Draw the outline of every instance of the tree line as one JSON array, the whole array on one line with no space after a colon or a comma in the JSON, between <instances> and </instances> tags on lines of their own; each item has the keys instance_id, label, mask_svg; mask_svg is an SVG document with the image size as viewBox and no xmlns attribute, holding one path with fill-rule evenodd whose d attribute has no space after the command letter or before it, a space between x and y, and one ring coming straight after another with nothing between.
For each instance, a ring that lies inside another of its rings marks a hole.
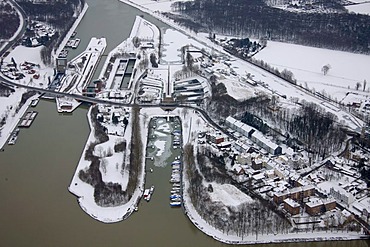
<instances>
[{"instance_id":1,"label":"tree line","mask_svg":"<svg viewBox=\"0 0 370 247\"><path fill-rule=\"evenodd\" d=\"M198 31L213 32L231 35L240 35L257 38L266 37L271 40L289 42L312 46L343 50L366 53L370 53L370 16L345 12L331 13L302 13L291 12L268 6L263 0L193 0L195 1L175 2L172 6L173 10L182 13L181 19L174 19L178 22ZM183 21L186 16L189 21Z\"/></svg>"},{"instance_id":2,"label":"tree line","mask_svg":"<svg viewBox=\"0 0 370 247\"><path fill-rule=\"evenodd\" d=\"M0 24L1 30L0 35L0 39L8 39L12 37L18 28L20 24L20 20L18 14L11 4L7 3L9 2L2 1L4 2L0 2Z\"/></svg>"}]
</instances>

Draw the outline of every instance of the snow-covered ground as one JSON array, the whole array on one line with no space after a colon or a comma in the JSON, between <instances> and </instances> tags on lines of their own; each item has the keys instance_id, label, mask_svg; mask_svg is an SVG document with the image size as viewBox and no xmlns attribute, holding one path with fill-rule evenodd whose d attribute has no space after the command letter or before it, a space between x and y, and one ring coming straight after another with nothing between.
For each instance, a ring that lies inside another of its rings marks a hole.
<instances>
[{"instance_id":1,"label":"snow-covered ground","mask_svg":"<svg viewBox=\"0 0 370 247\"><path fill-rule=\"evenodd\" d=\"M370 96L370 85L365 85L365 92L363 92L363 86L364 80L370 81L370 75L369 71L370 63L370 56L339 51L330 50L278 42L268 41L267 47L255 55L255 58L262 60L277 68L281 71L285 69L292 71L297 81L297 83L321 93L325 92L335 99L341 100L345 96L347 92L354 92L368 96ZM322 67L328 63L331 67L326 75L321 71ZM356 90L356 83L361 83L359 90Z\"/></svg>"},{"instance_id":2,"label":"snow-covered ground","mask_svg":"<svg viewBox=\"0 0 370 247\"><path fill-rule=\"evenodd\" d=\"M43 46L33 47L17 46L10 52L8 56L4 58L4 62L2 66L2 71L8 64L12 64L12 59L17 63L17 67L20 73L22 73L25 77L22 79L13 81L21 84L35 87L46 88L48 85L48 78L53 76L53 69L43 64L40 53ZM25 62L34 63L36 66L29 67L23 66ZM10 81L9 77L5 77L1 73L0 75ZM38 75L39 77L37 80L34 75Z\"/></svg>"},{"instance_id":3,"label":"snow-covered ground","mask_svg":"<svg viewBox=\"0 0 370 247\"><path fill-rule=\"evenodd\" d=\"M176 30L172 29L166 29L163 35L163 54L162 58L165 62L172 63L180 63L181 61L181 47L185 46L186 45L190 45L190 44L197 47L205 47L190 37Z\"/></svg>"},{"instance_id":4,"label":"snow-covered ground","mask_svg":"<svg viewBox=\"0 0 370 247\"><path fill-rule=\"evenodd\" d=\"M346 6L346 9L350 12L354 12L354 13L370 15L370 4L368 1L367 3L363 3L356 5L354 5ZM354 2L353 0L352 2Z\"/></svg>"},{"instance_id":5,"label":"snow-covered ground","mask_svg":"<svg viewBox=\"0 0 370 247\"><path fill-rule=\"evenodd\" d=\"M223 184L211 183L213 190L212 194L210 192L212 202L213 201L220 201L225 205L234 206L236 207L244 203L250 202L248 203L251 203L255 201L250 197L244 193L242 192L234 186L229 184Z\"/></svg>"}]
</instances>

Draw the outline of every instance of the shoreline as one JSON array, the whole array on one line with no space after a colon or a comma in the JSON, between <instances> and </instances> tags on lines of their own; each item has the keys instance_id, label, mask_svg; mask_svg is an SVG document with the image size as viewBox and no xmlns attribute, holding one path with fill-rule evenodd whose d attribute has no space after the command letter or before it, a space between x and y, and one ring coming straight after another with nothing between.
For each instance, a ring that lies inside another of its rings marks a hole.
<instances>
[{"instance_id":1,"label":"shoreline","mask_svg":"<svg viewBox=\"0 0 370 247\"><path fill-rule=\"evenodd\" d=\"M53 60L54 61L58 56L58 55L65 46L72 34L78 26L88 9L88 5L85 1L84 6L81 12L65 36L62 41L59 45L57 49L53 49L51 56L52 56Z\"/></svg>"},{"instance_id":2,"label":"shoreline","mask_svg":"<svg viewBox=\"0 0 370 247\"><path fill-rule=\"evenodd\" d=\"M7 142L10 136L13 132L17 126L22 117L26 112L30 106L33 99L35 99L39 97L40 96L38 93L27 99L27 100L22 106L16 114L10 120L9 124L5 124L2 129L5 129L6 131L5 136L4 133L1 133L0 140L0 149L3 149ZM25 90L22 94L23 96L23 93L28 92ZM10 118L6 119L9 120L9 119ZM20 103L19 101L18 104Z\"/></svg>"}]
</instances>

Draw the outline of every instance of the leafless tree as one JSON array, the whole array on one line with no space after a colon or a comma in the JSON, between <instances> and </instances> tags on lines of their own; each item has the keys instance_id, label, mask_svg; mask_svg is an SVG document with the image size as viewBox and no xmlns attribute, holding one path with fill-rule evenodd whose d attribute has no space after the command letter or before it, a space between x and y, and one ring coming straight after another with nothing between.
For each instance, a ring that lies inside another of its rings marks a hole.
<instances>
[{"instance_id":1,"label":"leafless tree","mask_svg":"<svg viewBox=\"0 0 370 247\"><path fill-rule=\"evenodd\" d=\"M331 65L329 64L327 64L323 66L321 70L322 71L324 75L328 75L327 74L331 68Z\"/></svg>"}]
</instances>

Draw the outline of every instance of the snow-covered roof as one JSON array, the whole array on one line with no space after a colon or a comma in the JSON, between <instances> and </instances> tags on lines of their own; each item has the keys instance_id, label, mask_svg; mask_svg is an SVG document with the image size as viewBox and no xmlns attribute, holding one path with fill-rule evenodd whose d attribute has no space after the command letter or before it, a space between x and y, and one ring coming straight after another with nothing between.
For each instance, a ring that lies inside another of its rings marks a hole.
<instances>
[{"instance_id":1,"label":"snow-covered roof","mask_svg":"<svg viewBox=\"0 0 370 247\"><path fill-rule=\"evenodd\" d=\"M274 143L270 140L266 138L266 136L259 131L258 132L257 130L252 133L252 136L262 142L267 146L273 150L274 150L279 147L278 145Z\"/></svg>"},{"instance_id":2,"label":"snow-covered roof","mask_svg":"<svg viewBox=\"0 0 370 247\"><path fill-rule=\"evenodd\" d=\"M318 206L323 205L323 201L319 198L311 198L309 202L306 203L306 207L307 206L311 208L317 207Z\"/></svg>"},{"instance_id":3,"label":"snow-covered roof","mask_svg":"<svg viewBox=\"0 0 370 247\"><path fill-rule=\"evenodd\" d=\"M294 208L299 207L300 207L299 203L298 203L292 199L290 198L288 198L284 200L285 203Z\"/></svg>"}]
</instances>

